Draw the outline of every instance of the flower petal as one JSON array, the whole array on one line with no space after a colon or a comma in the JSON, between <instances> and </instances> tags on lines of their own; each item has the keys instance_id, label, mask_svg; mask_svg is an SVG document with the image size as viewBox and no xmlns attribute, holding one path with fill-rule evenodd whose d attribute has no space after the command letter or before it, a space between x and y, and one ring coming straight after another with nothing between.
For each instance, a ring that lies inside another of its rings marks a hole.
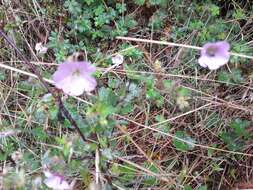
<instances>
[{"instance_id":1,"label":"flower petal","mask_svg":"<svg viewBox=\"0 0 253 190\"><path fill-rule=\"evenodd\" d=\"M53 176L53 175L50 171L46 170L43 172L46 177L49 178Z\"/></svg>"},{"instance_id":2,"label":"flower petal","mask_svg":"<svg viewBox=\"0 0 253 190\"><path fill-rule=\"evenodd\" d=\"M83 84L85 82L81 77L77 77L67 76L62 80L57 83L56 82L56 87L63 90L66 94L71 95L78 96L84 93L85 88Z\"/></svg>"},{"instance_id":3,"label":"flower petal","mask_svg":"<svg viewBox=\"0 0 253 190\"><path fill-rule=\"evenodd\" d=\"M89 92L95 89L95 88L97 84L95 78L91 76L93 74L92 73L97 69L88 62L83 61L81 62L65 62L59 65L58 69L57 70L53 75L53 80L56 87L63 90L65 94L77 96L81 95L85 91Z\"/></svg>"},{"instance_id":4,"label":"flower petal","mask_svg":"<svg viewBox=\"0 0 253 190\"><path fill-rule=\"evenodd\" d=\"M224 65L228 63L228 59L223 57L215 57L211 58L206 56L203 56L198 59L198 63L203 67L205 68L207 67L211 70L215 70Z\"/></svg>"},{"instance_id":5,"label":"flower petal","mask_svg":"<svg viewBox=\"0 0 253 190\"><path fill-rule=\"evenodd\" d=\"M70 186L66 180L64 180L63 176L59 175L60 174L55 174L51 172L47 171L44 171L44 173L47 178L43 181L47 187L52 188L54 190L70 190Z\"/></svg>"},{"instance_id":6,"label":"flower petal","mask_svg":"<svg viewBox=\"0 0 253 190\"><path fill-rule=\"evenodd\" d=\"M94 90L97 84L96 80L94 80L96 79L90 76L87 76L83 79L85 79L84 85L85 91L90 92Z\"/></svg>"},{"instance_id":7,"label":"flower petal","mask_svg":"<svg viewBox=\"0 0 253 190\"><path fill-rule=\"evenodd\" d=\"M60 182L60 178L58 177L49 177L51 178L46 178L43 182L45 183L47 187L55 189L57 188Z\"/></svg>"},{"instance_id":8,"label":"flower petal","mask_svg":"<svg viewBox=\"0 0 253 190\"><path fill-rule=\"evenodd\" d=\"M87 73L94 73L96 70L95 66L91 65L90 63L85 61L80 61L82 62L77 62L77 68L81 68L81 71Z\"/></svg>"},{"instance_id":9,"label":"flower petal","mask_svg":"<svg viewBox=\"0 0 253 190\"><path fill-rule=\"evenodd\" d=\"M44 46L43 46L42 42L38 42L40 43L36 43L35 48L36 51L40 54L45 54L47 52L48 48Z\"/></svg>"},{"instance_id":10,"label":"flower petal","mask_svg":"<svg viewBox=\"0 0 253 190\"><path fill-rule=\"evenodd\" d=\"M210 70L214 70L217 69L222 66L228 63L230 55L229 52L230 46L228 42L224 41L218 41L220 42L212 43L206 43L203 47L201 51L201 55L199 59L198 60L199 65L206 68L207 66Z\"/></svg>"},{"instance_id":11,"label":"flower petal","mask_svg":"<svg viewBox=\"0 0 253 190\"><path fill-rule=\"evenodd\" d=\"M226 41L220 41L215 43L217 44L216 45L221 49L227 51L229 51L230 48L230 44Z\"/></svg>"},{"instance_id":12,"label":"flower petal","mask_svg":"<svg viewBox=\"0 0 253 190\"><path fill-rule=\"evenodd\" d=\"M119 54L117 54L117 55L111 58L112 59L112 63L118 65L122 64L124 60L124 59L123 55Z\"/></svg>"},{"instance_id":13,"label":"flower petal","mask_svg":"<svg viewBox=\"0 0 253 190\"><path fill-rule=\"evenodd\" d=\"M63 63L59 65L57 70L53 75L53 81L56 83L62 81L66 76L71 75L71 74L73 71L74 70L72 65L70 65L66 62L64 63Z\"/></svg>"}]
</instances>

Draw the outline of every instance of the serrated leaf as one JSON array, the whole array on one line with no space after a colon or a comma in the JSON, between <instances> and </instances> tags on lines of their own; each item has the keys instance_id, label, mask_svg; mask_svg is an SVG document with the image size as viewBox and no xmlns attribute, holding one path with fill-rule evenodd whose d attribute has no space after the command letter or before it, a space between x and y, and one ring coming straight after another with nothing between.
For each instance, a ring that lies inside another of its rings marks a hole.
<instances>
[{"instance_id":1,"label":"serrated leaf","mask_svg":"<svg viewBox=\"0 0 253 190\"><path fill-rule=\"evenodd\" d=\"M195 141L195 140L185 134L185 132L181 131L177 131L175 135L177 138L173 138L173 144L176 148L177 150L184 151L192 150L195 147L191 144L196 142ZM182 141L183 140L189 142L189 143L184 142ZM182 139L182 140L178 140L181 139ZM178 137L179 139L177 139Z\"/></svg>"},{"instance_id":2,"label":"serrated leaf","mask_svg":"<svg viewBox=\"0 0 253 190\"><path fill-rule=\"evenodd\" d=\"M168 91L172 90L172 88L174 85L172 80L163 80L163 84L166 90L170 90Z\"/></svg>"},{"instance_id":3,"label":"serrated leaf","mask_svg":"<svg viewBox=\"0 0 253 190\"><path fill-rule=\"evenodd\" d=\"M230 126L238 136L243 136L248 138L250 135L246 130L246 128L250 126L250 121L238 119L237 119L231 123Z\"/></svg>"},{"instance_id":4,"label":"serrated leaf","mask_svg":"<svg viewBox=\"0 0 253 190\"><path fill-rule=\"evenodd\" d=\"M144 5L145 1L146 0L134 0L134 3L141 6L142 5Z\"/></svg>"}]
</instances>

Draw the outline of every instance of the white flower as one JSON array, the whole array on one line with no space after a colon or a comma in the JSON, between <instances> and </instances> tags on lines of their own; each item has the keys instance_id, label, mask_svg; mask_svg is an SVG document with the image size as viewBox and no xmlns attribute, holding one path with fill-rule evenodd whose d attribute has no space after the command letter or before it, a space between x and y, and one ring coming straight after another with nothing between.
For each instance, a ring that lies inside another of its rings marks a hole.
<instances>
[{"instance_id":1,"label":"white flower","mask_svg":"<svg viewBox=\"0 0 253 190\"><path fill-rule=\"evenodd\" d=\"M212 43L206 43L201 51L201 55L199 59L198 58L198 62L201 66L206 68L207 67L211 70L215 70L224 65L228 63L230 55L229 52L230 46L228 42L224 41L218 41L220 42Z\"/></svg>"},{"instance_id":2,"label":"white flower","mask_svg":"<svg viewBox=\"0 0 253 190\"><path fill-rule=\"evenodd\" d=\"M42 184L42 180L41 177L37 176L34 180L33 178L32 185L32 190L38 190L39 188L39 186L40 188Z\"/></svg>"},{"instance_id":3,"label":"white flower","mask_svg":"<svg viewBox=\"0 0 253 190\"><path fill-rule=\"evenodd\" d=\"M118 65L122 64L124 60L124 59L123 55L119 54L115 55L115 56L110 59L112 59L112 63Z\"/></svg>"},{"instance_id":4,"label":"white flower","mask_svg":"<svg viewBox=\"0 0 253 190\"><path fill-rule=\"evenodd\" d=\"M113 65L107 68L102 74L102 76L109 72L111 70L117 67L121 64L123 63L124 59L123 55L119 54L116 55L112 57L111 58Z\"/></svg>"},{"instance_id":5,"label":"white flower","mask_svg":"<svg viewBox=\"0 0 253 190\"><path fill-rule=\"evenodd\" d=\"M44 182L46 185L48 187L54 190L71 190L71 186L69 184L64 178L65 177L57 173L53 173L49 171L44 171L44 174L46 178L44 181Z\"/></svg>"},{"instance_id":6,"label":"white flower","mask_svg":"<svg viewBox=\"0 0 253 190\"><path fill-rule=\"evenodd\" d=\"M48 48L42 45L42 42L38 42L40 43L36 43L35 47L35 51L36 50L38 54L45 54L47 52Z\"/></svg>"}]
</instances>

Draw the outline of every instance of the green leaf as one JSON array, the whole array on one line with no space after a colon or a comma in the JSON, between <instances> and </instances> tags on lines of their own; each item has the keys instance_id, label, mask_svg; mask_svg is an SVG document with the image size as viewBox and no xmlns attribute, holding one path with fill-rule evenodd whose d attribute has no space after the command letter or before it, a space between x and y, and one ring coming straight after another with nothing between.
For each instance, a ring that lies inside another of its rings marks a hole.
<instances>
[{"instance_id":1,"label":"green leaf","mask_svg":"<svg viewBox=\"0 0 253 190\"><path fill-rule=\"evenodd\" d=\"M220 172L218 171L223 171L224 169L220 167L217 163L212 163L212 165L211 163L212 168L213 171L217 171Z\"/></svg>"},{"instance_id":2,"label":"green leaf","mask_svg":"<svg viewBox=\"0 0 253 190\"><path fill-rule=\"evenodd\" d=\"M94 2L96 1L94 0L84 0L85 4L86 2L88 6L89 5L93 3Z\"/></svg>"},{"instance_id":3,"label":"green leaf","mask_svg":"<svg viewBox=\"0 0 253 190\"><path fill-rule=\"evenodd\" d=\"M190 185L186 185L185 187L184 185L184 190L192 190L192 187Z\"/></svg>"},{"instance_id":4,"label":"green leaf","mask_svg":"<svg viewBox=\"0 0 253 190\"><path fill-rule=\"evenodd\" d=\"M134 107L134 105L130 102L125 104L124 105L120 110L120 113L124 115L125 114L127 114L133 111Z\"/></svg>"},{"instance_id":5,"label":"green leaf","mask_svg":"<svg viewBox=\"0 0 253 190\"><path fill-rule=\"evenodd\" d=\"M179 87L177 90L179 96L189 96L190 94L190 93L189 89L183 87Z\"/></svg>"},{"instance_id":6,"label":"green leaf","mask_svg":"<svg viewBox=\"0 0 253 190\"><path fill-rule=\"evenodd\" d=\"M190 94L190 91L186 88L182 87L178 87L180 88L177 88L177 91L176 102L180 109L180 110L184 110L184 109L189 107L189 103L188 100L190 97L189 98Z\"/></svg>"},{"instance_id":7,"label":"green leaf","mask_svg":"<svg viewBox=\"0 0 253 190\"><path fill-rule=\"evenodd\" d=\"M181 131L177 131L175 135L177 138L173 138L173 144L176 148L177 150L182 151L186 151L191 150L195 147L191 143L195 143L195 140L188 136L187 136L185 132ZM188 142L190 143L188 143L181 141L183 140ZM182 140L178 140L181 139L182 139ZM177 139L178 137L179 139Z\"/></svg>"},{"instance_id":8,"label":"green leaf","mask_svg":"<svg viewBox=\"0 0 253 190\"><path fill-rule=\"evenodd\" d=\"M200 20L194 20L190 22L189 27L190 30L202 30L202 29L204 25L204 23Z\"/></svg>"},{"instance_id":9,"label":"green leaf","mask_svg":"<svg viewBox=\"0 0 253 190\"><path fill-rule=\"evenodd\" d=\"M156 30L160 29L164 27L167 15L168 14L164 11L160 9L158 9L153 15L150 19L149 22L149 26Z\"/></svg>"},{"instance_id":10,"label":"green leaf","mask_svg":"<svg viewBox=\"0 0 253 190\"><path fill-rule=\"evenodd\" d=\"M152 5L158 5L162 7L165 7L167 5L168 1L169 0L149 0L149 3Z\"/></svg>"},{"instance_id":11,"label":"green leaf","mask_svg":"<svg viewBox=\"0 0 253 190\"><path fill-rule=\"evenodd\" d=\"M109 87L114 89L119 87L121 82L119 79L111 77L109 77L108 81L108 85Z\"/></svg>"},{"instance_id":12,"label":"green leaf","mask_svg":"<svg viewBox=\"0 0 253 190\"><path fill-rule=\"evenodd\" d=\"M122 50L124 50L124 54L126 57L130 57L136 60L139 59L141 59L143 56L143 52L140 50L128 44L125 43L121 45L120 48ZM131 26L135 26L133 25L132 24L134 24L135 23L131 23L131 24Z\"/></svg>"},{"instance_id":13,"label":"green leaf","mask_svg":"<svg viewBox=\"0 0 253 190\"><path fill-rule=\"evenodd\" d=\"M226 145L227 143L227 145L230 150L237 151L243 148L245 139L248 139L252 136L246 130L246 128L250 126L251 122L250 122L246 120L237 119L233 121L232 121L229 126L232 130L231 132L222 132L220 135L221 138Z\"/></svg>"},{"instance_id":14,"label":"green leaf","mask_svg":"<svg viewBox=\"0 0 253 190\"><path fill-rule=\"evenodd\" d=\"M215 148L218 146L215 144L214 144L209 147L213 147L211 148L208 148L208 157L212 157L214 152L216 151L212 148Z\"/></svg>"},{"instance_id":15,"label":"green leaf","mask_svg":"<svg viewBox=\"0 0 253 190\"><path fill-rule=\"evenodd\" d=\"M144 175L143 184L144 182L145 186L149 186L150 187L151 185L155 185L157 182L157 181L156 177L148 175ZM145 162L143 163L144 167L145 168L146 168L154 173L159 173L159 169L152 164L148 163L149 162Z\"/></svg>"},{"instance_id":16,"label":"green leaf","mask_svg":"<svg viewBox=\"0 0 253 190\"><path fill-rule=\"evenodd\" d=\"M134 0L134 3L138 5L144 5L145 1L146 0Z\"/></svg>"},{"instance_id":17,"label":"green leaf","mask_svg":"<svg viewBox=\"0 0 253 190\"><path fill-rule=\"evenodd\" d=\"M237 119L231 123L230 126L238 136L243 136L247 138L251 137L250 136L250 135L246 130L246 128L250 126L250 121L238 119Z\"/></svg>"},{"instance_id":18,"label":"green leaf","mask_svg":"<svg viewBox=\"0 0 253 190\"><path fill-rule=\"evenodd\" d=\"M236 9L236 10L233 14L234 19L246 19L246 16L243 9Z\"/></svg>"},{"instance_id":19,"label":"green leaf","mask_svg":"<svg viewBox=\"0 0 253 190\"><path fill-rule=\"evenodd\" d=\"M212 16L218 16L220 13L220 8L217 6L213 4L212 3L209 7L209 11L210 11Z\"/></svg>"},{"instance_id":20,"label":"green leaf","mask_svg":"<svg viewBox=\"0 0 253 190\"><path fill-rule=\"evenodd\" d=\"M48 112L49 110L50 119L53 120L57 119L58 113L59 112L58 107L54 106L50 106Z\"/></svg>"},{"instance_id":21,"label":"green leaf","mask_svg":"<svg viewBox=\"0 0 253 190\"><path fill-rule=\"evenodd\" d=\"M201 186L197 189L200 190L208 190L206 185L202 186Z\"/></svg>"},{"instance_id":22,"label":"green leaf","mask_svg":"<svg viewBox=\"0 0 253 190\"><path fill-rule=\"evenodd\" d=\"M114 163L111 168L111 171L112 175L120 176L119 178L122 183L126 183L133 182L136 176L136 170L133 166L128 164L122 165L121 165Z\"/></svg>"},{"instance_id":23,"label":"green leaf","mask_svg":"<svg viewBox=\"0 0 253 190\"><path fill-rule=\"evenodd\" d=\"M116 8L119 12L120 13L124 13L126 10L126 4L124 3L116 3Z\"/></svg>"},{"instance_id":24,"label":"green leaf","mask_svg":"<svg viewBox=\"0 0 253 190\"><path fill-rule=\"evenodd\" d=\"M157 126L158 130L159 130L165 133L168 133L171 128L170 123L166 122L163 123ZM165 121L166 121L166 120L163 115L157 115L155 118L155 120L159 123ZM159 138L163 137L167 137L167 135L159 133L155 133L154 136L159 139Z\"/></svg>"},{"instance_id":25,"label":"green leaf","mask_svg":"<svg viewBox=\"0 0 253 190\"><path fill-rule=\"evenodd\" d=\"M140 81L145 80L145 77L143 75L137 74L138 73L134 72L135 70L131 67L133 66L126 65L125 63L124 68L126 72L127 77L130 79L139 80Z\"/></svg>"},{"instance_id":26,"label":"green leaf","mask_svg":"<svg viewBox=\"0 0 253 190\"><path fill-rule=\"evenodd\" d=\"M113 91L111 90L113 89L103 87L101 88L100 88L98 93L99 99L102 102L109 106L115 106L117 102L117 97Z\"/></svg>"},{"instance_id":27,"label":"green leaf","mask_svg":"<svg viewBox=\"0 0 253 190\"><path fill-rule=\"evenodd\" d=\"M2 71L0 71L0 81L1 81L5 80L6 76L4 72Z\"/></svg>"},{"instance_id":28,"label":"green leaf","mask_svg":"<svg viewBox=\"0 0 253 190\"><path fill-rule=\"evenodd\" d=\"M227 143L227 145L229 149L229 150L236 151L237 151L243 148L243 144L240 142L238 142L238 137L233 133L226 132L222 132L220 135L221 138L226 145Z\"/></svg>"},{"instance_id":29,"label":"green leaf","mask_svg":"<svg viewBox=\"0 0 253 190\"><path fill-rule=\"evenodd\" d=\"M230 74L230 72L223 71L218 74L218 79L221 81L229 83L235 83L237 84L243 82L242 71L238 69L232 69Z\"/></svg>"},{"instance_id":30,"label":"green leaf","mask_svg":"<svg viewBox=\"0 0 253 190\"><path fill-rule=\"evenodd\" d=\"M103 149L101 153L103 156L107 158L107 160L112 160L113 158L113 153L111 149L107 148L105 149Z\"/></svg>"},{"instance_id":31,"label":"green leaf","mask_svg":"<svg viewBox=\"0 0 253 190\"><path fill-rule=\"evenodd\" d=\"M7 159L8 155L7 153L3 152L1 152L0 157L0 161L5 161Z\"/></svg>"},{"instance_id":32,"label":"green leaf","mask_svg":"<svg viewBox=\"0 0 253 190\"><path fill-rule=\"evenodd\" d=\"M100 16L103 12L104 13L105 10L103 5L99 5L101 6L97 6L96 9L93 10L93 11L96 16Z\"/></svg>"},{"instance_id":33,"label":"green leaf","mask_svg":"<svg viewBox=\"0 0 253 190\"><path fill-rule=\"evenodd\" d=\"M218 80L221 81L226 82L230 82L230 76L228 72L224 71L220 72L219 72L218 76Z\"/></svg>"},{"instance_id":34,"label":"green leaf","mask_svg":"<svg viewBox=\"0 0 253 190\"><path fill-rule=\"evenodd\" d=\"M44 127L36 127L32 129L32 133L34 137L38 140L45 141L48 137L43 128Z\"/></svg>"},{"instance_id":35,"label":"green leaf","mask_svg":"<svg viewBox=\"0 0 253 190\"><path fill-rule=\"evenodd\" d=\"M166 90L167 90L171 91L173 86L174 86L174 82L171 80L163 80L163 84Z\"/></svg>"}]
</instances>

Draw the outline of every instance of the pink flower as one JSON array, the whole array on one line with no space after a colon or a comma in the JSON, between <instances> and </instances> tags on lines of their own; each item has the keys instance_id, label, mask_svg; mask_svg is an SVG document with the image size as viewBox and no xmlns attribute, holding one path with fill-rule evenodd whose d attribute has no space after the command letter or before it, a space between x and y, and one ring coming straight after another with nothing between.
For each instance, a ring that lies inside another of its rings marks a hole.
<instances>
[{"instance_id":1,"label":"pink flower","mask_svg":"<svg viewBox=\"0 0 253 190\"><path fill-rule=\"evenodd\" d=\"M89 63L84 61L76 62L67 61L61 64L60 64L57 70L53 75L53 80L55 84L56 87L63 90L66 94L71 95L77 96L81 95L85 91L89 92L95 89L95 88L97 84L95 78L91 76L93 72L97 69Z\"/></svg>"},{"instance_id":2,"label":"pink flower","mask_svg":"<svg viewBox=\"0 0 253 190\"><path fill-rule=\"evenodd\" d=\"M54 190L71 190L71 185L69 185L69 183L63 178L65 177L57 173L53 173L49 171L44 171L44 174L46 178L44 181L44 183L45 183L47 187L52 188Z\"/></svg>"},{"instance_id":3,"label":"pink flower","mask_svg":"<svg viewBox=\"0 0 253 190\"><path fill-rule=\"evenodd\" d=\"M201 51L201 55L199 59L198 58L198 62L201 66L206 68L207 67L211 70L215 70L224 65L228 63L230 55L229 52L230 46L228 42L224 41L218 41L220 42L210 43L206 43Z\"/></svg>"}]
</instances>

